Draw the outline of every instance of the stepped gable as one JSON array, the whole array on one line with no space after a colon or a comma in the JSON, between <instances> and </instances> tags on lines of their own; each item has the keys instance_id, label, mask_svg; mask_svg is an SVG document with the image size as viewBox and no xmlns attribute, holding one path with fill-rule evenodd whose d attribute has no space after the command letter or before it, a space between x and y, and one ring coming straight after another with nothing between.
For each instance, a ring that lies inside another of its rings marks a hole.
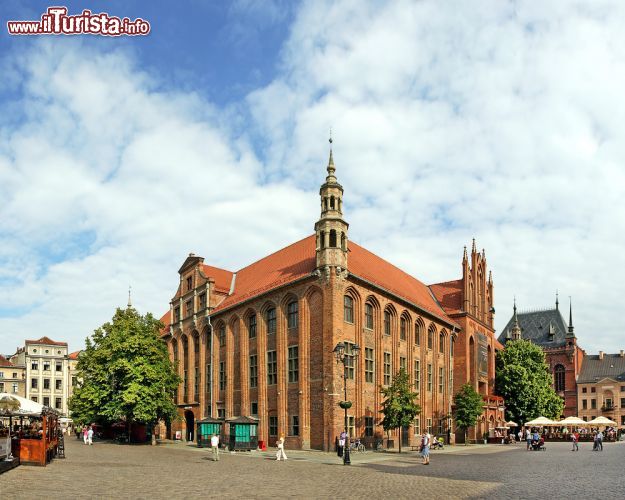
<instances>
[{"instance_id":1,"label":"stepped gable","mask_svg":"<svg viewBox=\"0 0 625 500\"><path fill-rule=\"evenodd\" d=\"M584 356L580 373L578 377L577 383L595 383L605 378L609 378L621 382L625 381L625 357L618 354L603 354L602 357L599 355L588 355Z\"/></svg>"},{"instance_id":2,"label":"stepped gable","mask_svg":"<svg viewBox=\"0 0 625 500\"><path fill-rule=\"evenodd\" d=\"M463 287L462 280L460 279L446 282L434 284L428 286L440 304L447 314L457 314L462 313L462 295Z\"/></svg>"},{"instance_id":3,"label":"stepped gable","mask_svg":"<svg viewBox=\"0 0 625 500\"><path fill-rule=\"evenodd\" d=\"M518 312L517 315L521 331L521 338L525 340L530 340L535 344L545 348L556 347L561 347L566 345L567 326L563 317L558 309L548 309L526 312ZM511 318L497 339L503 344L508 340L508 336L513 326L514 318Z\"/></svg>"}]
</instances>

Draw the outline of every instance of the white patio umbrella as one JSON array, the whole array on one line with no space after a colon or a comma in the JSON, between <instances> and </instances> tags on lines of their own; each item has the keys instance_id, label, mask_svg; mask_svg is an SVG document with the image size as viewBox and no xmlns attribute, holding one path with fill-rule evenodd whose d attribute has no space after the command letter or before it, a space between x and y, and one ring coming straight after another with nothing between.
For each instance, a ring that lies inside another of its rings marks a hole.
<instances>
[{"instance_id":1,"label":"white patio umbrella","mask_svg":"<svg viewBox=\"0 0 625 500\"><path fill-rule=\"evenodd\" d=\"M3 392L0 395L0 399L5 399L19 402L19 407L14 409L12 412L26 415L31 414L41 414L44 406L35 402L17 395Z\"/></svg>"},{"instance_id":2,"label":"white patio umbrella","mask_svg":"<svg viewBox=\"0 0 625 500\"><path fill-rule=\"evenodd\" d=\"M559 425L570 426L585 426L589 423L580 418L578 417L570 416L556 423Z\"/></svg>"},{"instance_id":3,"label":"white patio umbrella","mask_svg":"<svg viewBox=\"0 0 625 500\"><path fill-rule=\"evenodd\" d=\"M588 425L605 425L603 426L612 425L617 425L617 423L603 416L600 416L588 422Z\"/></svg>"},{"instance_id":4,"label":"white patio umbrella","mask_svg":"<svg viewBox=\"0 0 625 500\"><path fill-rule=\"evenodd\" d=\"M513 421L510 421L506 423L506 427L518 427L518 424Z\"/></svg>"},{"instance_id":5,"label":"white patio umbrella","mask_svg":"<svg viewBox=\"0 0 625 500\"><path fill-rule=\"evenodd\" d=\"M555 424L556 423L552 420L545 417L540 416L540 417L525 423L525 426L536 426L534 427L543 426L550 426Z\"/></svg>"}]
</instances>

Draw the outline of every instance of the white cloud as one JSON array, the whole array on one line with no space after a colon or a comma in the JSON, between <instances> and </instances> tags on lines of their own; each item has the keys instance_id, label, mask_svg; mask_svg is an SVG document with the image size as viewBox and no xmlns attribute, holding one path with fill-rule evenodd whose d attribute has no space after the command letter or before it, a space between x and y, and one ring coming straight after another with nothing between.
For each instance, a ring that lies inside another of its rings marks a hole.
<instances>
[{"instance_id":1,"label":"white cloud","mask_svg":"<svg viewBox=\"0 0 625 500\"><path fill-rule=\"evenodd\" d=\"M35 307L23 316L0 319L0 349L7 351L24 338L44 333L69 340L74 347L124 301L127 284L132 283L137 306L158 314L166 309L177 280L176 269L190 250L201 255L211 264L235 269L310 233L317 215L317 190L327 158L326 135L332 126L337 174L343 185L351 238L429 283L459 278L462 249L475 236L494 274L498 329L506 325L514 294L521 308L552 306L558 288L563 308L572 294L575 326L581 345L590 351L622 349L616 303L625 293L620 257L625 241L625 205L622 199L625 115L621 94L625 75L625 8L616 2L370 2L350 0L341 2L307 2L297 11L275 80L231 109L222 110L198 95L162 89L159 79L122 52L103 53L64 41L45 41L25 59L8 64L7 84L21 85L23 121L0 130L0 234L1 238L0 304L17 309ZM236 110L241 108L253 118L237 138L231 131L243 128ZM249 143L260 137L266 158L258 159ZM246 1L236 7L253 10L265 4ZM64 241L79 239L66 256ZM268 23L281 16L271 6Z\"/></svg>"}]
</instances>

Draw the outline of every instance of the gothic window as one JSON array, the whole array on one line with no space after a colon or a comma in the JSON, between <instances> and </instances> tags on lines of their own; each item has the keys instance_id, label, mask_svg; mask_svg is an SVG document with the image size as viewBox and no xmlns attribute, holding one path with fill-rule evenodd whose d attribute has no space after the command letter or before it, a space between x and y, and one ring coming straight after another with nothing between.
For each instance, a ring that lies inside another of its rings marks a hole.
<instances>
[{"instance_id":1,"label":"gothic window","mask_svg":"<svg viewBox=\"0 0 625 500\"><path fill-rule=\"evenodd\" d=\"M297 328L298 324L298 303L295 301L291 301L287 306L287 325L289 329Z\"/></svg>"},{"instance_id":2,"label":"gothic window","mask_svg":"<svg viewBox=\"0 0 625 500\"><path fill-rule=\"evenodd\" d=\"M440 354L444 354L445 350L445 346L444 335L441 333L439 337L439 352Z\"/></svg>"},{"instance_id":3,"label":"gothic window","mask_svg":"<svg viewBox=\"0 0 625 500\"><path fill-rule=\"evenodd\" d=\"M373 329L373 308L372 304L366 302L365 307L365 327L369 329Z\"/></svg>"},{"instance_id":4,"label":"gothic window","mask_svg":"<svg viewBox=\"0 0 625 500\"><path fill-rule=\"evenodd\" d=\"M557 364L554 370L554 385L557 392L565 390L565 369L562 364Z\"/></svg>"},{"instance_id":5,"label":"gothic window","mask_svg":"<svg viewBox=\"0 0 625 500\"><path fill-rule=\"evenodd\" d=\"M354 319L353 298L348 295L344 295L344 321L350 323L354 323Z\"/></svg>"},{"instance_id":6,"label":"gothic window","mask_svg":"<svg viewBox=\"0 0 625 500\"><path fill-rule=\"evenodd\" d=\"M415 325L415 345L420 345L421 335L422 329L422 325L418 322L416 322Z\"/></svg>"},{"instance_id":7,"label":"gothic window","mask_svg":"<svg viewBox=\"0 0 625 500\"><path fill-rule=\"evenodd\" d=\"M390 336L391 334L391 315L389 311L385 309L384 314L384 334Z\"/></svg>"},{"instance_id":8,"label":"gothic window","mask_svg":"<svg viewBox=\"0 0 625 500\"><path fill-rule=\"evenodd\" d=\"M249 315L248 322L249 338L255 338L256 336L256 314Z\"/></svg>"},{"instance_id":9,"label":"gothic window","mask_svg":"<svg viewBox=\"0 0 625 500\"><path fill-rule=\"evenodd\" d=\"M267 310L266 315L267 334L272 334L276 332L276 309L272 307Z\"/></svg>"},{"instance_id":10,"label":"gothic window","mask_svg":"<svg viewBox=\"0 0 625 500\"><path fill-rule=\"evenodd\" d=\"M406 340L406 326L407 322L406 322L405 318L402 317L400 320L400 340Z\"/></svg>"}]
</instances>

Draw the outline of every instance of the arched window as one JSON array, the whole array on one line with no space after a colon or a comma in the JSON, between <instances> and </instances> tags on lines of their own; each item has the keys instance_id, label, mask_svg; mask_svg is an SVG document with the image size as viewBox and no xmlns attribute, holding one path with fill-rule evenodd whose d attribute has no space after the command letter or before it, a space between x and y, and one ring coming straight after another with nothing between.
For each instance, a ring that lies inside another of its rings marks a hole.
<instances>
[{"instance_id":1,"label":"arched window","mask_svg":"<svg viewBox=\"0 0 625 500\"><path fill-rule=\"evenodd\" d=\"M251 314L248 319L248 324L249 338L255 338L256 336L256 331L257 323L256 314Z\"/></svg>"},{"instance_id":2,"label":"arched window","mask_svg":"<svg viewBox=\"0 0 625 500\"><path fill-rule=\"evenodd\" d=\"M454 353L454 348L455 340L452 336L450 339L450 357L453 357Z\"/></svg>"},{"instance_id":3,"label":"arched window","mask_svg":"<svg viewBox=\"0 0 625 500\"><path fill-rule=\"evenodd\" d=\"M444 354L444 350L445 344L444 335L441 333L439 336L439 352L440 354Z\"/></svg>"},{"instance_id":4,"label":"arched window","mask_svg":"<svg viewBox=\"0 0 625 500\"><path fill-rule=\"evenodd\" d=\"M354 321L354 317L353 298L348 295L344 295L344 321L346 322L353 323Z\"/></svg>"},{"instance_id":5,"label":"arched window","mask_svg":"<svg viewBox=\"0 0 625 500\"><path fill-rule=\"evenodd\" d=\"M276 332L276 308L272 307L266 310L266 320L267 332L268 334L272 334Z\"/></svg>"},{"instance_id":6,"label":"arched window","mask_svg":"<svg viewBox=\"0 0 625 500\"><path fill-rule=\"evenodd\" d=\"M226 340L226 329L225 324L222 323L219 328L218 332L219 340L219 345L221 346L225 346Z\"/></svg>"},{"instance_id":7,"label":"arched window","mask_svg":"<svg viewBox=\"0 0 625 500\"><path fill-rule=\"evenodd\" d=\"M391 315L389 311L385 309L384 314L384 334L390 336L391 334Z\"/></svg>"},{"instance_id":8,"label":"arched window","mask_svg":"<svg viewBox=\"0 0 625 500\"><path fill-rule=\"evenodd\" d=\"M334 248L337 246L337 235L336 230L332 229L331 231L330 229L330 236L329 247Z\"/></svg>"},{"instance_id":9,"label":"arched window","mask_svg":"<svg viewBox=\"0 0 625 500\"><path fill-rule=\"evenodd\" d=\"M365 307L365 327L369 329L373 329L374 322L373 317L373 308L372 304L366 302Z\"/></svg>"},{"instance_id":10,"label":"arched window","mask_svg":"<svg viewBox=\"0 0 625 500\"><path fill-rule=\"evenodd\" d=\"M555 366L554 373L554 384L556 392L565 391L565 369L563 365L559 364Z\"/></svg>"},{"instance_id":11,"label":"arched window","mask_svg":"<svg viewBox=\"0 0 625 500\"><path fill-rule=\"evenodd\" d=\"M427 343L427 347L429 350L433 349L433 343L434 333L433 328L429 328L428 330Z\"/></svg>"},{"instance_id":12,"label":"arched window","mask_svg":"<svg viewBox=\"0 0 625 500\"><path fill-rule=\"evenodd\" d=\"M336 197L332 196L330 198L330 207L331 209L335 209L335 198Z\"/></svg>"},{"instance_id":13,"label":"arched window","mask_svg":"<svg viewBox=\"0 0 625 500\"><path fill-rule=\"evenodd\" d=\"M406 340L406 322L405 318L402 317L400 320L400 340Z\"/></svg>"},{"instance_id":14,"label":"arched window","mask_svg":"<svg viewBox=\"0 0 625 500\"><path fill-rule=\"evenodd\" d=\"M420 345L422 329L422 325L418 322L416 322L415 325L415 345Z\"/></svg>"},{"instance_id":15,"label":"arched window","mask_svg":"<svg viewBox=\"0 0 625 500\"><path fill-rule=\"evenodd\" d=\"M293 301L287 304L287 325L289 329L297 328L298 324L298 305L297 301Z\"/></svg>"}]
</instances>

